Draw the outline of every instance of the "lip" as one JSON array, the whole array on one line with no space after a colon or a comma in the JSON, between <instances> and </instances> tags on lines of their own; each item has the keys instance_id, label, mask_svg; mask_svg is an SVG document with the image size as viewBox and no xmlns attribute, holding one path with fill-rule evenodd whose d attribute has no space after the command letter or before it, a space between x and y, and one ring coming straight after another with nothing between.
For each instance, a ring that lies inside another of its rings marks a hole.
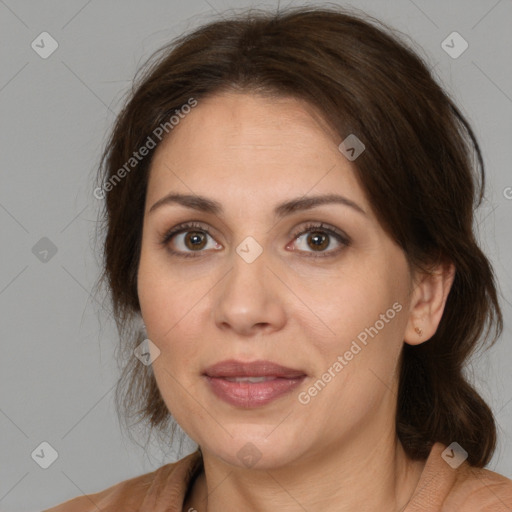
<instances>
[{"instance_id":1,"label":"lip","mask_svg":"<svg viewBox=\"0 0 512 512\"><path fill-rule=\"evenodd\" d=\"M244 362L231 359L220 362L207 368L203 373L210 377L227 377L231 378L238 377L263 377L265 376L285 378L294 378L307 375L301 369L294 369L283 366L267 360L258 360L251 362Z\"/></svg>"},{"instance_id":2,"label":"lip","mask_svg":"<svg viewBox=\"0 0 512 512\"><path fill-rule=\"evenodd\" d=\"M263 406L284 395L289 393L300 384L307 376L303 370L289 368L266 360L260 360L246 363L234 360L226 360L209 367L203 373L211 391L219 398L235 407L250 408ZM261 382L238 382L226 380L245 377L265 377L269 379Z\"/></svg>"}]
</instances>

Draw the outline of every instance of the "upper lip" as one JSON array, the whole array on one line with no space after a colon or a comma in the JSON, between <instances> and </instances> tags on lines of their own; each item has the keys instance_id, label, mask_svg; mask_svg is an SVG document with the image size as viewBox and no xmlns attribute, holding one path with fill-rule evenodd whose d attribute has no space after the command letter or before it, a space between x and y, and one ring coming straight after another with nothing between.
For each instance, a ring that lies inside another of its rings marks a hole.
<instances>
[{"instance_id":1,"label":"upper lip","mask_svg":"<svg viewBox=\"0 0 512 512\"><path fill-rule=\"evenodd\" d=\"M283 366L267 360L259 360L251 362L245 362L234 360L224 360L209 367L203 372L206 376L219 378L226 377L230 378L237 377L257 377L270 376L284 378L295 378L307 375L302 370L294 369Z\"/></svg>"}]
</instances>

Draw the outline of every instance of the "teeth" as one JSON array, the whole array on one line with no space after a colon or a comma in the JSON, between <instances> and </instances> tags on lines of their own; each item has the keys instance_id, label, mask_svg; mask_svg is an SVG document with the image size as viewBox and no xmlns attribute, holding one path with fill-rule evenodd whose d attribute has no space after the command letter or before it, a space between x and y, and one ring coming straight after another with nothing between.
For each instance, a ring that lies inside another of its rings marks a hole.
<instances>
[{"instance_id":1,"label":"teeth","mask_svg":"<svg viewBox=\"0 0 512 512\"><path fill-rule=\"evenodd\" d=\"M243 377L229 378L225 377L224 379L231 382L247 382L256 383L263 382L271 380L275 380L276 377Z\"/></svg>"}]
</instances>

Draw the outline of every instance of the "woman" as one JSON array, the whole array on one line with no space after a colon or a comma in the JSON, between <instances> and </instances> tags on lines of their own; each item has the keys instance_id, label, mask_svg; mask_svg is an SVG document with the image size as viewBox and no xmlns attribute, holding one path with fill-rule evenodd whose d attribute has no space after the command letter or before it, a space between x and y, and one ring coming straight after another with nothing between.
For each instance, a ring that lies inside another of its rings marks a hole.
<instances>
[{"instance_id":1,"label":"woman","mask_svg":"<svg viewBox=\"0 0 512 512\"><path fill-rule=\"evenodd\" d=\"M375 20L336 9L298 8L277 14L250 14L208 24L167 47L140 80L117 121L106 149L97 195L105 198L105 272L124 349L131 356L119 383L117 399L124 416L146 421L153 428L169 434L175 421L198 445L198 450L175 463L93 494L68 501L51 511L133 510L156 511L306 510L311 511L508 511L512 509L512 480L483 468L491 459L497 439L492 411L463 376L464 363L478 345L500 337L502 320L492 268L476 242L473 231L473 211L483 198L484 174L480 150L470 126L418 56L389 29ZM136 332L136 321L143 319L145 332Z\"/></svg>"}]
</instances>

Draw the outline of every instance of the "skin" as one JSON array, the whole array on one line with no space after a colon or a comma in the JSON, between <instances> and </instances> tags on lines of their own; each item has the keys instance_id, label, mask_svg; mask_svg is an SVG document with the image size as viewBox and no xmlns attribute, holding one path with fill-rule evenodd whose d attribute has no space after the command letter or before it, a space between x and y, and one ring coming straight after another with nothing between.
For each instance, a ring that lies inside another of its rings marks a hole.
<instances>
[{"instance_id":1,"label":"skin","mask_svg":"<svg viewBox=\"0 0 512 512\"><path fill-rule=\"evenodd\" d=\"M138 288L142 314L149 337L161 352L153 363L154 374L167 407L186 433L202 447L205 471L196 479L183 509L209 512L238 510L333 511L399 510L411 499L425 462L409 460L395 435L398 360L404 343L416 344L428 340L437 329L453 279L453 265L438 266L432 276L411 273L404 253L382 229L355 175L354 166L338 149L340 141L310 104L291 98L271 99L247 93L229 92L202 99L159 146L152 162L146 200ZM262 407L246 409L227 404L212 393L202 373L206 367L228 358L249 361L266 359L308 374L300 388ZM306 405L298 401L299 392L308 390L349 348L360 333L374 324L397 302L403 307ZM339 193L359 205L366 215L342 204L325 204L275 220L272 208L289 199ZM150 212L152 205L171 192L204 196L222 203L222 215L192 210L179 204L167 204ZM161 239L170 228L192 220L209 229L212 236L202 233L208 244L199 251L180 234L163 246ZM307 222L323 223L342 232L352 240L348 246L327 235L328 246L319 251L311 239L317 228L295 239ZM250 264L235 251L248 235L254 238L264 251ZM237 454L249 442L261 456L255 465L247 468ZM169 253L171 249L197 257L187 258ZM424 330L420 337L414 327Z\"/></svg>"}]
</instances>

